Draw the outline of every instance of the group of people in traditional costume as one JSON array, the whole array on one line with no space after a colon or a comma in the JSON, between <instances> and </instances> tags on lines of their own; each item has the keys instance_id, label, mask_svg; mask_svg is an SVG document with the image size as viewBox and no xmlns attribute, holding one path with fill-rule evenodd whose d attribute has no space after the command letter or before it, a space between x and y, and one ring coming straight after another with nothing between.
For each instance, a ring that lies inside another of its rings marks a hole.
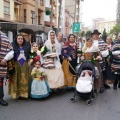
<instances>
[{"instance_id":1,"label":"group of people in traditional costume","mask_svg":"<svg viewBox=\"0 0 120 120\"><path fill-rule=\"evenodd\" d=\"M18 99L18 100L31 98L35 98L39 99L48 97L51 93L55 93L65 87L71 89L75 88L77 80L77 76L76 67L82 63L87 57L89 52L94 58L95 63L93 64L96 66L98 77L95 81L95 91L96 93L100 92L102 85L106 88L110 88L109 84L113 84L115 90L117 90L117 85L119 82L119 75L118 75L120 68L120 33L118 36L118 40L113 43L110 37L107 37L106 42L100 39L99 36L100 34L98 30L94 30L91 38L87 38L85 44L80 41L82 43L76 42L76 37L74 34L70 34L67 42L63 43L62 41L63 37L63 33L58 33L57 38L54 31L50 30L48 34L48 40L44 44L40 51L37 43L32 43L30 48L27 43L23 36L20 34L17 35L12 44L10 44L9 40L4 33L0 31L0 104L7 107L8 103L3 100L4 93L3 90L3 83L4 79L7 75L8 68L8 62L12 60L13 61L13 66L12 68L13 72L8 74L9 75L8 86L8 91L9 95L11 95L13 99ZM120 83L119 86L120 88Z\"/></svg>"}]
</instances>

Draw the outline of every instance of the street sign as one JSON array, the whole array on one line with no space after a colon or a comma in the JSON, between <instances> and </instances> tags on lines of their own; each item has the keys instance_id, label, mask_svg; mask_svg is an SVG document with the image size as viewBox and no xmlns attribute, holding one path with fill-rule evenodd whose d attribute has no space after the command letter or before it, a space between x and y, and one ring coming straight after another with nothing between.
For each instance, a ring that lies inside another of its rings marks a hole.
<instances>
[{"instance_id":1,"label":"street sign","mask_svg":"<svg viewBox=\"0 0 120 120\"><path fill-rule=\"evenodd\" d=\"M75 22L77 23L73 23L72 30L73 33L78 33L80 30L80 22Z\"/></svg>"}]
</instances>

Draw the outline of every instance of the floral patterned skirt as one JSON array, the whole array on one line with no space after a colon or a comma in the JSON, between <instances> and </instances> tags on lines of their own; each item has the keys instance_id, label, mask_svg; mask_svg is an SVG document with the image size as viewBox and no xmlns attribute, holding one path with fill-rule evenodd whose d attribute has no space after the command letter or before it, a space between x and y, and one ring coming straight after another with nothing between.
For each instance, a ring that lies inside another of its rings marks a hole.
<instances>
[{"instance_id":1,"label":"floral patterned skirt","mask_svg":"<svg viewBox=\"0 0 120 120\"><path fill-rule=\"evenodd\" d=\"M19 97L28 98L30 92L30 88L31 76L30 69L27 62L24 63L23 66L20 66L19 62L15 62L15 71L13 75L12 74L12 78L9 83L8 87L8 91L9 95L11 95L13 99L17 99Z\"/></svg>"}]
</instances>

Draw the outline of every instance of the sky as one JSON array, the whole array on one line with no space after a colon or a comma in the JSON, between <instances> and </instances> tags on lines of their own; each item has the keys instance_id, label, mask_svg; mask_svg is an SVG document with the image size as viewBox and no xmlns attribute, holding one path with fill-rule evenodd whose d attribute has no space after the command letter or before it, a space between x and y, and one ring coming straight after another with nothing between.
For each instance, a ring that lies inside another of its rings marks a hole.
<instances>
[{"instance_id":1,"label":"sky","mask_svg":"<svg viewBox=\"0 0 120 120\"><path fill-rule=\"evenodd\" d=\"M82 22L86 23L85 24L85 26L92 26L92 20L96 18L105 18L107 20L115 20L116 18L117 2L117 0L84 0L81 5L82 5L81 16L82 14Z\"/></svg>"}]
</instances>

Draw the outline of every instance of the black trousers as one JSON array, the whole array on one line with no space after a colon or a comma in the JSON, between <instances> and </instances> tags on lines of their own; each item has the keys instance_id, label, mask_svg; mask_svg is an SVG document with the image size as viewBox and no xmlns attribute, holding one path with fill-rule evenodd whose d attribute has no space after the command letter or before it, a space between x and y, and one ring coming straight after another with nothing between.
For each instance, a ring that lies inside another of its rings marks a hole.
<instances>
[{"instance_id":1,"label":"black trousers","mask_svg":"<svg viewBox=\"0 0 120 120\"><path fill-rule=\"evenodd\" d=\"M1 100L4 96L3 86L3 82L4 78L0 78L0 98Z\"/></svg>"},{"instance_id":2,"label":"black trousers","mask_svg":"<svg viewBox=\"0 0 120 120\"><path fill-rule=\"evenodd\" d=\"M118 74L117 73L116 78L114 84L116 87L119 81L120 83L120 75Z\"/></svg>"}]
</instances>

